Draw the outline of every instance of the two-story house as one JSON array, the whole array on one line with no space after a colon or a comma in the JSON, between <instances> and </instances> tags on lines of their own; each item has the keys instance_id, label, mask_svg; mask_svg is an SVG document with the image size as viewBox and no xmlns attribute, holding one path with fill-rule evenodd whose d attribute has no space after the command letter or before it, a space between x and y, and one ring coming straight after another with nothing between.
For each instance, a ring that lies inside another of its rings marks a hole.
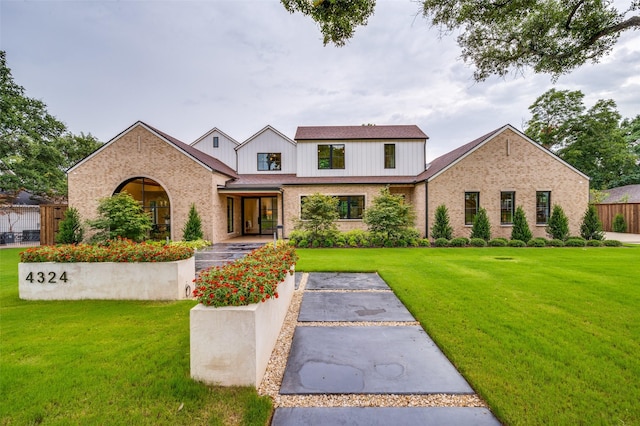
<instances>
[{"instance_id":1,"label":"two-story house","mask_svg":"<svg viewBox=\"0 0 640 426\"><path fill-rule=\"evenodd\" d=\"M335 196L339 199L339 229L365 228L362 218L363 213L383 187L389 186L391 193L401 194L416 212L416 226L424 237L428 235L438 204L447 205L455 235L468 237L473 218L480 208L486 208L492 225L493 236L509 237L516 205L523 205L534 236L545 236L544 230L553 204L560 204L570 218L571 231L576 234L588 200L588 177L575 169L509 125L493 131L425 165L427 135L415 125L371 126L325 126L299 127L293 140L268 125L241 144L215 127L188 145L142 122L137 122L69 170L69 203L80 211L83 218L94 217L99 199L123 191L129 192L151 213L156 233L180 240L190 205L195 204L201 216L205 238L216 242L244 235L272 235L278 228L286 237L299 219L303 198L317 192Z\"/></svg>"}]
</instances>

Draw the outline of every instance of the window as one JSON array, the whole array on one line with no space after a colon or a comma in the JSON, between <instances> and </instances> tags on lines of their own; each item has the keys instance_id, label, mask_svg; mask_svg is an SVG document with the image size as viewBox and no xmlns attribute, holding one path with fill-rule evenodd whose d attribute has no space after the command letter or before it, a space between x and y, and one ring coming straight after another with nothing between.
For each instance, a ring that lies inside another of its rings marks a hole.
<instances>
[{"instance_id":1,"label":"window","mask_svg":"<svg viewBox=\"0 0 640 426\"><path fill-rule=\"evenodd\" d=\"M511 191L512 192L501 192L501 224L511 224L513 223L515 200L515 192Z\"/></svg>"},{"instance_id":2,"label":"window","mask_svg":"<svg viewBox=\"0 0 640 426\"><path fill-rule=\"evenodd\" d=\"M345 169L345 147L343 143L339 145L318 145L318 169Z\"/></svg>"},{"instance_id":3,"label":"window","mask_svg":"<svg viewBox=\"0 0 640 426\"><path fill-rule=\"evenodd\" d=\"M387 169L395 169L396 166L395 161L395 144L385 144L384 147L384 168Z\"/></svg>"},{"instance_id":4,"label":"window","mask_svg":"<svg viewBox=\"0 0 640 426\"><path fill-rule=\"evenodd\" d=\"M536 224L547 224L550 216L550 191L537 191L536 194Z\"/></svg>"},{"instance_id":5,"label":"window","mask_svg":"<svg viewBox=\"0 0 640 426\"><path fill-rule=\"evenodd\" d=\"M218 148L219 146L219 138L218 136L214 136L213 139L213 146L214 148Z\"/></svg>"},{"instance_id":6,"label":"window","mask_svg":"<svg viewBox=\"0 0 640 426\"><path fill-rule=\"evenodd\" d=\"M335 196L338 200L338 213L340 219L362 219L365 202L365 198L364 194L359 196ZM301 196L301 209L306 199L306 196ZM302 217L302 210L301 212L301 219L305 220L305 217Z\"/></svg>"},{"instance_id":7,"label":"window","mask_svg":"<svg viewBox=\"0 0 640 426\"><path fill-rule=\"evenodd\" d=\"M281 153L257 153L257 169L260 171L277 171L281 170Z\"/></svg>"},{"instance_id":8,"label":"window","mask_svg":"<svg viewBox=\"0 0 640 426\"><path fill-rule=\"evenodd\" d=\"M472 225L476 215L477 215L479 208L479 192L465 192L465 225Z\"/></svg>"},{"instance_id":9,"label":"window","mask_svg":"<svg viewBox=\"0 0 640 426\"><path fill-rule=\"evenodd\" d=\"M228 197L227 200L227 232L230 233L234 232L234 202L233 198Z\"/></svg>"},{"instance_id":10,"label":"window","mask_svg":"<svg viewBox=\"0 0 640 426\"><path fill-rule=\"evenodd\" d=\"M364 196L338 196L337 198L339 199L338 210L340 219L362 219L364 208Z\"/></svg>"}]
</instances>

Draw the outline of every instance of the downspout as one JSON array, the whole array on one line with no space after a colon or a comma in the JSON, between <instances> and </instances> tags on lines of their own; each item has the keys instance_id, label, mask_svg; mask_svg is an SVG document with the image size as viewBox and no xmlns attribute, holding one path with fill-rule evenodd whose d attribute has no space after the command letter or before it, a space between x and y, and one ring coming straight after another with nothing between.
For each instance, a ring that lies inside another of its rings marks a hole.
<instances>
[{"instance_id":1,"label":"downspout","mask_svg":"<svg viewBox=\"0 0 640 426\"><path fill-rule=\"evenodd\" d=\"M426 178L424 182L425 186L425 238L429 239L429 210L428 212L429 207L428 186L428 181Z\"/></svg>"},{"instance_id":2,"label":"downspout","mask_svg":"<svg viewBox=\"0 0 640 426\"><path fill-rule=\"evenodd\" d=\"M284 208L284 190L281 186L280 190L281 196L281 209L282 213L281 213L282 233L282 239L286 238L285 237L285 230L284 223L285 225L284 217L285 219Z\"/></svg>"}]
</instances>

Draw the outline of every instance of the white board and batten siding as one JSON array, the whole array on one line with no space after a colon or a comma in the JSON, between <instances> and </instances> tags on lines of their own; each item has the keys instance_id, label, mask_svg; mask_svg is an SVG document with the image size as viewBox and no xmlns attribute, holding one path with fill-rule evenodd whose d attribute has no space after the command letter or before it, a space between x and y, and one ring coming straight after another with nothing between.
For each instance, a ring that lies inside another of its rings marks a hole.
<instances>
[{"instance_id":1,"label":"white board and batten siding","mask_svg":"<svg viewBox=\"0 0 640 426\"><path fill-rule=\"evenodd\" d=\"M271 128L268 126L262 130L237 147L236 146L238 167L237 172L240 174L295 174L297 169L296 161L297 161L296 143ZM281 170L277 171L258 171L258 153L281 153Z\"/></svg>"},{"instance_id":2,"label":"white board and batten siding","mask_svg":"<svg viewBox=\"0 0 640 426\"><path fill-rule=\"evenodd\" d=\"M417 175L424 171L426 156L425 150L426 146L425 140L399 140L387 139L374 141L368 140L348 140L344 141L338 140L324 141L298 141L298 166L297 175L303 177L336 176L402 176ZM320 144L345 145L345 169L318 169L318 148ZM395 168L389 169L384 167L384 144L395 144Z\"/></svg>"},{"instance_id":3,"label":"white board and batten siding","mask_svg":"<svg viewBox=\"0 0 640 426\"><path fill-rule=\"evenodd\" d=\"M213 129L192 143L191 146L221 161L233 169L236 170L236 153L235 149L239 144L239 143L224 133L217 129ZM218 147L214 147L214 137L218 137Z\"/></svg>"}]
</instances>

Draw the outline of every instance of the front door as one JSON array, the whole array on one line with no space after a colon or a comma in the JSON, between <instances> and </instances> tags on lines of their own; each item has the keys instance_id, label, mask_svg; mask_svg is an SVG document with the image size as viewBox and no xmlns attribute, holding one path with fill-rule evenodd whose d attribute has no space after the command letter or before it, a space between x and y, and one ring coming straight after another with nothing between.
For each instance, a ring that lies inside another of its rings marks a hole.
<instances>
[{"instance_id":1,"label":"front door","mask_svg":"<svg viewBox=\"0 0 640 426\"><path fill-rule=\"evenodd\" d=\"M278 220L277 201L277 197L243 197L243 235L272 235L276 230Z\"/></svg>"}]
</instances>

